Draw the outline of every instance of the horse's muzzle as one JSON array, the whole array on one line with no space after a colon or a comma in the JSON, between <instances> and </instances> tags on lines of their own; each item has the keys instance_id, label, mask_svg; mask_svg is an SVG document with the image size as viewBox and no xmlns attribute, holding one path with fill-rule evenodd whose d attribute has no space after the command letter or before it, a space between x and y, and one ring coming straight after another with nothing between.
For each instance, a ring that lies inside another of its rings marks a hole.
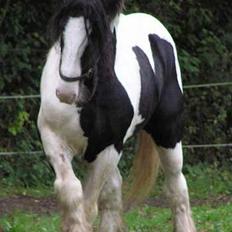
<instances>
[{"instance_id":1,"label":"horse's muzzle","mask_svg":"<svg viewBox=\"0 0 232 232\"><path fill-rule=\"evenodd\" d=\"M75 103L76 99L76 94L71 92L71 93L59 90L60 89L56 89L56 95L60 101L60 102L68 104L72 104Z\"/></svg>"},{"instance_id":2,"label":"horse's muzzle","mask_svg":"<svg viewBox=\"0 0 232 232\"><path fill-rule=\"evenodd\" d=\"M74 104L78 107L82 107L88 103L90 97L90 93L88 89L83 85L81 85L81 87L79 89L78 94L74 91L67 88L57 88L56 91L56 95L60 102L68 104Z\"/></svg>"}]
</instances>

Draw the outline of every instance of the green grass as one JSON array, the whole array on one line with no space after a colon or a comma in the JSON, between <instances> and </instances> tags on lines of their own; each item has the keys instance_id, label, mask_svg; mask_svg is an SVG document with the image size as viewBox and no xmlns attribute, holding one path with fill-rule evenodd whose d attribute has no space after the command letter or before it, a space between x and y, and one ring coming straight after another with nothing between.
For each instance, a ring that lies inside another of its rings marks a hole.
<instances>
[{"instance_id":1,"label":"green grass","mask_svg":"<svg viewBox=\"0 0 232 232\"><path fill-rule=\"evenodd\" d=\"M128 224L130 232L151 232L156 231L163 232L172 231L171 214L168 209L160 209L147 206L139 210L135 210L131 212L125 216L127 224ZM205 232L232 232L232 203L227 205L223 205L216 208L209 206L197 207L193 207L193 212L194 220L197 226L198 231Z\"/></svg>"},{"instance_id":2,"label":"green grass","mask_svg":"<svg viewBox=\"0 0 232 232\"><path fill-rule=\"evenodd\" d=\"M216 197L220 195L232 195L232 172L230 168L226 169L220 168L216 166L209 166L205 164L195 166L191 167L192 166L186 166L184 170L184 172L186 175L187 180L189 188L189 190L191 198L200 199L206 199L210 197Z\"/></svg>"},{"instance_id":3,"label":"green grass","mask_svg":"<svg viewBox=\"0 0 232 232\"><path fill-rule=\"evenodd\" d=\"M185 166L184 171L188 184L191 198L200 199L206 199L210 197L215 197L221 195L232 195L232 172L228 169L219 168L216 166L209 166L205 164L201 164L193 167L191 166ZM46 197L53 194L53 187L39 184L35 187L26 188L19 185L15 185L14 183L8 182L8 184L0 182L0 197L3 197L11 195L27 195L37 197ZM159 177L156 185L152 195L158 195L162 194L162 190L164 179L162 172Z\"/></svg>"},{"instance_id":4,"label":"green grass","mask_svg":"<svg viewBox=\"0 0 232 232\"><path fill-rule=\"evenodd\" d=\"M0 193L0 197L5 197L15 195L20 195L38 197L46 197L51 196L54 192L53 187L51 186L45 186L39 185L35 187L31 188L27 188L17 185L9 184L11 185L1 184L0 182L0 189L1 189Z\"/></svg>"},{"instance_id":5,"label":"green grass","mask_svg":"<svg viewBox=\"0 0 232 232\"><path fill-rule=\"evenodd\" d=\"M163 232L172 231L171 219L171 215L169 209L164 209L146 206L134 210L126 214L124 218L130 232ZM21 212L17 212L11 215L0 218L0 223L5 232L57 232L59 227L59 222L60 220L58 215L48 215L44 216L33 214L29 214ZM209 206L197 207L193 207L193 215L199 232L232 232L232 204L222 205L216 208Z\"/></svg>"},{"instance_id":6,"label":"green grass","mask_svg":"<svg viewBox=\"0 0 232 232\"><path fill-rule=\"evenodd\" d=\"M4 232L53 232L57 231L59 223L59 218L57 215L47 216L40 216L35 214L31 214L20 212L16 212L10 216L6 216L0 219L0 225L1 225Z\"/></svg>"},{"instance_id":7,"label":"green grass","mask_svg":"<svg viewBox=\"0 0 232 232\"><path fill-rule=\"evenodd\" d=\"M217 199L224 195L232 195L232 177L230 169L224 169L212 166L210 167L206 165L199 165L194 167L186 166L184 170L188 183L190 192L191 199L199 200L206 199ZM165 232L172 231L171 215L169 209L157 208L148 206L144 206L130 212L125 215L124 219L129 228L129 232ZM5 232L53 232L57 232L60 219L57 214L47 215L40 215L23 212L14 212L8 215L0 217L0 232L3 227ZM222 202L217 202L217 206L207 205L193 207L193 215L199 232L232 232L232 202L225 204ZM38 187L26 188L16 185L16 187L13 183L6 185L6 181L4 185L0 183L0 197L5 197L18 194L23 195L27 195L37 197L46 197L53 194L53 188L39 185ZM157 194L162 196L162 192L163 176L161 175L157 184L156 189L152 194Z\"/></svg>"},{"instance_id":8,"label":"green grass","mask_svg":"<svg viewBox=\"0 0 232 232\"><path fill-rule=\"evenodd\" d=\"M232 195L232 171L228 168L220 168L216 166L211 166L204 164L200 164L195 166L185 165L183 172L186 178L188 184L190 196L191 199L207 199L212 197L216 197L222 195ZM151 195L156 196L162 194L164 181L164 177L162 172L161 172L158 179L154 190Z\"/></svg>"}]
</instances>

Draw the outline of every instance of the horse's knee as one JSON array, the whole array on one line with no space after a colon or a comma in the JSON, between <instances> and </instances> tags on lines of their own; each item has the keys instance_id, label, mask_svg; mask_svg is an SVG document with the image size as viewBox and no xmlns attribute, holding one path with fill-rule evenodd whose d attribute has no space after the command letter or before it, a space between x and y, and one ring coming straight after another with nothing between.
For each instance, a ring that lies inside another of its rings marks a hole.
<instances>
[{"instance_id":1,"label":"horse's knee","mask_svg":"<svg viewBox=\"0 0 232 232\"><path fill-rule=\"evenodd\" d=\"M182 166L183 168L182 160L178 157L174 158L172 164L165 166L163 166L163 169L167 178L176 177L181 175L182 173Z\"/></svg>"},{"instance_id":2,"label":"horse's knee","mask_svg":"<svg viewBox=\"0 0 232 232\"><path fill-rule=\"evenodd\" d=\"M62 179L58 178L55 180L54 185L55 191L57 194L59 202L64 206L66 206L70 208L76 208L82 203L83 199L83 194L81 182L76 178L72 177L70 178Z\"/></svg>"},{"instance_id":3,"label":"horse's knee","mask_svg":"<svg viewBox=\"0 0 232 232\"><path fill-rule=\"evenodd\" d=\"M183 157L181 143L178 143L174 149L167 149L160 147L159 148L161 164L165 174L167 178L169 177L173 177L181 175L182 171L183 163Z\"/></svg>"}]
</instances>

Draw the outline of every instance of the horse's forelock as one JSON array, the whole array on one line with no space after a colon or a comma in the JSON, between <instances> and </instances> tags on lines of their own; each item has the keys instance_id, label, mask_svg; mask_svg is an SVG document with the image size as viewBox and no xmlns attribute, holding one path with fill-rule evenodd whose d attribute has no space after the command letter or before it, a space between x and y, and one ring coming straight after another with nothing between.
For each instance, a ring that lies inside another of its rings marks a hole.
<instances>
[{"instance_id":1,"label":"horse's forelock","mask_svg":"<svg viewBox=\"0 0 232 232\"><path fill-rule=\"evenodd\" d=\"M60 4L60 5L53 16L49 25L49 35L52 43L56 42L58 40L64 29L69 17L74 17L83 16L85 19L85 21L88 20L92 26L96 34L102 38L99 39L103 39L105 31L108 26L108 22L107 22L105 9L102 0L63 0L62 4Z\"/></svg>"}]
</instances>

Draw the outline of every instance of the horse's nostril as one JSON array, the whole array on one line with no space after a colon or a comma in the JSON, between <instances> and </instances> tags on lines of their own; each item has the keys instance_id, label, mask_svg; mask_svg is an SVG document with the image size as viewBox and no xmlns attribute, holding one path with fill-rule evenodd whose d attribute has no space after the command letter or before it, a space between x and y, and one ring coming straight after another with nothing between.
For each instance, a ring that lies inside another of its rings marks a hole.
<instances>
[{"instance_id":1,"label":"horse's nostril","mask_svg":"<svg viewBox=\"0 0 232 232\"><path fill-rule=\"evenodd\" d=\"M56 90L56 95L59 99L60 93L60 92L57 88Z\"/></svg>"},{"instance_id":2,"label":"horse's nostril","mask_svg":"<svg viewBox=\"0 0 232 232\"><path fill-rule=\"evenodd\" d=\"M69 94L71 93L66 93L61 91L58 89L56 89L56 95L60 101L60 102L70 104L74 103L76 98L76 94L73 93Z\"/></svg>"},{"instance_id":3,"label":"horse's nostril","mask_svg":"<svg viewBox=\"0 0 232 232\"><path fill-rule=\"evenodd\" d=\"M74 100L75 102L76 94L73 94L71 100L73 104Z\"/></svg>"}]
</instances>

